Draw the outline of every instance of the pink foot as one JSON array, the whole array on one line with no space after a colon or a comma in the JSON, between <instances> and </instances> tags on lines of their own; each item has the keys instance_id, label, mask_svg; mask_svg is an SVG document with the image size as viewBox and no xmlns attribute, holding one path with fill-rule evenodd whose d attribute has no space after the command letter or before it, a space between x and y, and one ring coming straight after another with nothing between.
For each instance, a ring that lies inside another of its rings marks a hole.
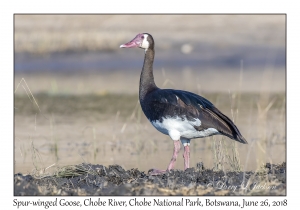
<instances>
[{"instance_id":1,"label":"pink foot","mask_svg":"<svg viewBox=\"0 0 300 210\"><path fill-rule=\"evenodd\" d=\"M168 171L166 170L152 169L151 168L148 172L149 175L154 175L152 176L164 174Z\"/></svg>"},{"instance_id":2,"label":"pink foot","mask_svg":"<svg viewBox=\"0 0 300 210\"><path fill-rule=\"evenodd\" d=\"M174 168L175 163L179 152L180 150L180 141L178 140L176 141L174 141L174 146L173 155L168 167L167 170L162 170L154 169L149 170L148 173L151 175L159 175L164 174L167 172L165 171L169 171Z\"/></svg>"}]
</instances>

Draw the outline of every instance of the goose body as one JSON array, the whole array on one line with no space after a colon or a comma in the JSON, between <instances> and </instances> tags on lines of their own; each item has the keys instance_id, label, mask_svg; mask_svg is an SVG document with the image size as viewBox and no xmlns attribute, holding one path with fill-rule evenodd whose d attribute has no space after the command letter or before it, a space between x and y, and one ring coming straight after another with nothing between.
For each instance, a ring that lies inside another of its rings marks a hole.
<instances>
[{"instance_id":1,"label":"goose body","mask_svg":"<svg viewBox=\"0 0 300 210\"><path fill-rule=\"evenodd\" d=\"M187 91L168 89L161 89L157 87L154 81L153 71L154 53L154 39L149 33L143 33L137 35L133 40L120 46L122 48L129 48L138 47L145 50L145 55L143 68L141 73L139 91L139 98L142 109L145 115L155 128L162 133L170 136L174 143L174 150L172 158L167 170L173 169L180 147L180 140L184 147L184 167L185 169L189 167L189 152L190 140L196 138L201 138L217 134L224 135L235 141L246 144L248 142L241 134L235 124L225 115L220 111L208 100L196 94ZM167 172L166 171L154 169L149 173L155 175Z\"/></svg>"}]
</instances>

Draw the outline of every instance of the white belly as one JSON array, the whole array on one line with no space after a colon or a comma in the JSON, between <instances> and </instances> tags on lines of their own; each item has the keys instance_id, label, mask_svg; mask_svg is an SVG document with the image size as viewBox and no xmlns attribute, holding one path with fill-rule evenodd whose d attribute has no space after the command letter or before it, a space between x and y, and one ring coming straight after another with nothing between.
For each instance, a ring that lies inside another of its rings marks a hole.
<instances>
[{"instance_id":1,"label":"white belly","mask_svg":"<svg viewBox=\"0 0 300 210\"><path fill-rule=\"evenodd\" d=\"M215 134L219 133L218 132L215 128L209 128L201 131L197 131L194 127L195 126L199 126L201 125L201 121L199 119L195 119L195 121L189 121L185 118L176 117L177 118L163 118L162 122L158 121L153 121L151 122L154 127L159 131L165 134L170 136L173 140L179 140L181 136L182 137L188 139L199 138L209 136Z\"/></svg>"}]
</instances>

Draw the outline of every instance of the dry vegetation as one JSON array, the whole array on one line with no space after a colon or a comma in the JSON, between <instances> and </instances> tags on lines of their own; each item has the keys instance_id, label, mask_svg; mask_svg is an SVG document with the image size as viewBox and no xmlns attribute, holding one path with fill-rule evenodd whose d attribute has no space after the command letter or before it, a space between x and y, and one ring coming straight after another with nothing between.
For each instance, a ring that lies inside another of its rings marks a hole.
<instances>
[{"instance_id":1,"label":"dry vegetation","mask_svg":"<svg viewBox=\"0 0 300 210\"><path fill-rule=\"evenodd\" d=\"M114 51L118 49L118 43L125 42L135 34L143 32L151 32L157 40L161 40L157 48L169 50L177 43L199 43L199 41L204 43L217 45L224 47L231 45L239 45L247 43L249 45L268 45L284 47L285 43L285 15L243 15L239 16L235 15L15 15L15 52L45 53L62 51L101 50L105 50Z\"/></svg>"},{"instance_id":2,"label":"dry vegetation","mask_svg":"<svg viewBox=\"0 0 300 210\"><path fill-rule=\"evenodd\" d=\"M118 95L114 94L100 95L59 95L37 94L35 99L39 107L35 106L35 101L25 96L15 95L15 104L16 166L20 171L30 167L32 163L31 156L31 140L40 152L43 162L42 168L53 163L65 164L87 162L107 164L119 164L128 169L132 167L138 167L143 170L147 170L151 167L164 167L167 163L172 150L169 138L156 131L145 118L140 108L137 95ZM268 103L263 104L263 98L260 94L248 93L236 96L225 94L205 94L205 96L235 121L250 145L242 145L232 141L227 138L218 136L202 139L192 140L192 164L203 161L209 167L220 169L228 168L233 170L250 169L255 169L266 161L276 163L285 161L285 97L284 93L270 94ZM178 160L177 168L182 168L182 160ZM156 158L158 154L163 161L157 163ZM238 150L242 155L238 156Z\"/></svg>"}]
</instances>

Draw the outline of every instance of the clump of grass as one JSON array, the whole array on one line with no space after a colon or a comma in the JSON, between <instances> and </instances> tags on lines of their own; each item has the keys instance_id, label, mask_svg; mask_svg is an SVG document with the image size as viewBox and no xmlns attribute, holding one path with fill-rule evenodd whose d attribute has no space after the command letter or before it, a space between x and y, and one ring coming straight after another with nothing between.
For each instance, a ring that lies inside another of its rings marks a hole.
<instances>
[{"instance_id":1,"label":"clump of grass","mask_svg":"<svg viewBox=\"0 0 300 210\"><path fill-rule=\"evenodd\" d=\"M214 136L212 137L213 141L213 146L210 148L212 148L213 156L213 170L219 171L224 169L224 159L225 157L223 152L225 151L222 148L222 141L217 139L216 136Z\"/></svg>"},{"instance_id":2,"label":"clump of grass","mask_svg":"<svg viewBox=\"0 0 300 210\"><path fill-rule=\"evenodd\" d=\"M239 153L237 149L236 142L233 140L229 140L229 139L222 136L222 137L218 138L215 136L213 136L213 143L212 150L214 159L214 163L213 169L216 170L224 170L228 166L231 171L241 171L242 168L240 162ZM233 104L236 103L234 100L236 97L239 101L240 99L240 95L239 93L237 98L236 94L232 94L229 90L231 109L232 121L235 122L238 116L238 108L237 108L235 113L234 111ZM239 104L238 100L237 104Z\"/></svg>"},{"instance_id":3,"label":"clump of grass","mask_svg":"<svg viewBox=\"0 0 300 210\"><path fill-rule=\"evenodd\" d=\"M94 175L98 175L98 173L89 166L91 165L85 164L80 164L78 165L69 165L61 167L58 167L56 171L54 172L53 176L61 178L66 178L79 176L84 175L89 175L87 174Z\"/></svg>"},{"instance_id":4,"label":"clump of grass","mask_svg":"<svg viewBox=\"0 0 300 210\"><path fill-rule=\"evenodd\" d=\"M97 171L96 171L92 168L90 164L84 163L80 163L82 164L61 166L54 166L57 164L53 164L45 168L43 168L39 167L34 170L33 169L32 175L37 179L48 178L46 177L55 178L68 178L75 177L83 175L98 175ZM52 168L52 170L48 169Z\"/></svg>"},{"instance_id":5,"label":"clump of grass","mask_svg":"<svg viewBox=\"0 0 300 210\"><path fill-rule=\"evenodd\" d=\"M236 142L232 140L227 139L226 137L222 137L218 138L214 136L213 139L212 154L213 152L213 169L217 171L220 170L226 171L224 170L228 169L231 171L241 171L242 169L240 162L239 154L236 147Z\"/></svg>"}]
</instances>

